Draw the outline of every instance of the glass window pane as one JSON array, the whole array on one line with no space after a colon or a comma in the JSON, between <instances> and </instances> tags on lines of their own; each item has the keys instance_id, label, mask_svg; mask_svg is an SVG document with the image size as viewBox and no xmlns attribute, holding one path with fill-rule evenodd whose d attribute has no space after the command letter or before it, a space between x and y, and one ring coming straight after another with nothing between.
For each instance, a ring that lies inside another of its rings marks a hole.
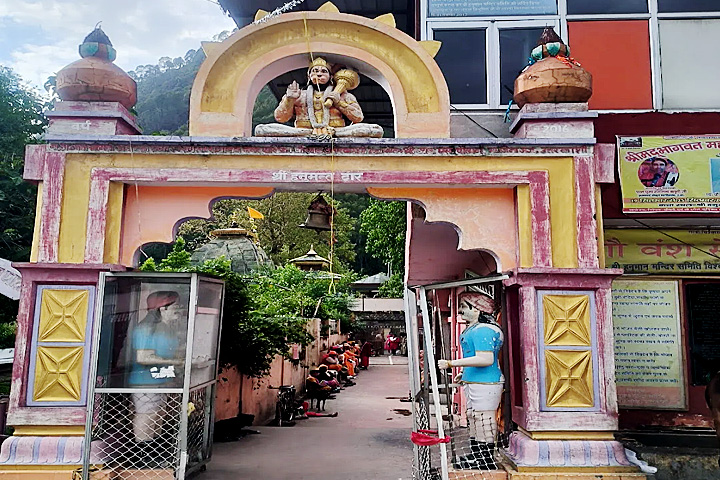
<instances>
[{"instance_id":1,"label":"glass window pane","mask_svg":"<svg viewBox=\"0 0 720 480\"><path fill-rule=\"evenodd\" d=\"M192 352L191 375L190 386L193 387L212 380L216 377L218 345L218 334L220 326L220 317L223 288L222 284L201 280L198 290L198 300L195 319Z\"/></svg>"},{"instance_id":2,"label":"glass window pane","mask_svg":"<svg viewBox=\"0 0 720 480\"><path fill-rule=\"evenodd\" d=\"M540 27L532 28L504 29L500 30L500 68L501 104L507 104L512 99L514 90L514 83L521 70L528 64L528 59L532 50L538 43L538 41L544 29Z\"/></svg>"},{"instance_id":3,"label":"glass window pane","mask_svg":"<svg viewBox=\"0 0 720 480\"><path fill-rule=\"evenodd\" d=\"M119 388L182 388L184 370L190 289L189 280L181 278L172 279L125 277L109 277L106 284L103 306L99 350L97 386Z\"/></svg>"},{"instance_id":4,"label":"glass window pane","mask_svg":"<svg viewBox=\"0 0 720 480\"><path fill-rule=\"evenodd\" d=\"M705 20L661 20L659 24L661 59L661 71L663 90L663 109L716 108L720 107L720 89L716 88L716 79L720 77L720 63L700 60L713 58L720 40L720 19L707 19ZM690 44L693 50L691 54L686 50Z\"/></svg>"},{"instance_id":5,"label":"glass window pane","mask_svg":"<svg viewBox=\"0 0 720 480\"><path fill-rule=\"evenodd\" d=\"M434 39L443 43L435 59L442 71L448 84L451 103L456 104L487 104L486 40L486 29L453 29L451 30L434 30Z\"/></svg>"},{"instance_id":6,"label":"glass window pane","mask_svg":"<svg viewBox=\"0 0 720 480\"><path fill-rule=\"evenodd\" d=\"M635 13L648 13L648 5L647 0L567 0L567 8L568 14L612 14Z\"/></svg>"},{"instance_id":7,"label":"glass window pane","mask_svg":"<svg viewBox=\"0 0 720 480\"><path fill-rule=\"evenodd\" d=\"M658 0L658 10L660 13L683 12L709 12L716 11L720 12L720 2L717 0Z\"/></svg>"},{"instance_id":8,"label":"glass window pane","mask_svg":"<svg viewBox=\"0 0 720 480\"><path fill-rule=\"evenodd\" d=\"M525 0L519 2L504 0L428 0L428 13L430 17L450 17L473 16L500 16L523 15L552 15L557 14L557 4L556 0Z\"/></svg>"},{"instance_id":9,"label":"glass window pane","mask_svg":"<svg viewBox=\"0 0 720 480\"><path fill-rule=\"evenodd\" d=\"M652 109L652 89L650 55L649 22L645 20L604 20L602 21L576 21L568 22L568 31L571 53L593 77L593 94L589 101L590 109ZM622 74L618 74L618 58L607 54L606 50L598 47L598 39L623 38L624 46L622 56Z\"/></svg>"}]
</instances>

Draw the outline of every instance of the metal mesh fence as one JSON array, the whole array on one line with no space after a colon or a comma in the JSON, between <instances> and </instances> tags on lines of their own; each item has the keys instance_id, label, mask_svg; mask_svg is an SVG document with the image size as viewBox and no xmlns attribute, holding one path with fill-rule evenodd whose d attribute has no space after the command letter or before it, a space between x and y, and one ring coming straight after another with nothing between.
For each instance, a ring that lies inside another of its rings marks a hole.
<instances>
[{"instance_id":1,"label":"metal mesh fence","mask_svg":"<svg viewBox=\"0 0 720 480\"><path fill-rule=\"evenodd\" d=\"M505 429L498 412L494 418L488 418L476 412L466 412L462 416L457 410L457 405L451 401L449 406L445 398L441 398L441 405L436 405L431 401L428 405L419 394L414 403L416 423L416 431L424 430L437 431L437 418L442 418L445 436L450 438L450 442L445 444L449 480L469 479L480 480L493 480L497 478L493 472L505 472L501 462L500 449L507 447L510 432ZM413 468L413 480L442 480L441 460L442 450L438 444L427 446L415 445L416 456Z\"/></svg>"},{"instance_id":2,"label":"metal mesh fence","mask_svg":"<svg viewBox=\"0 0 720 480\"><path fill-rule=\"evenodd\" d=\"M190 391L188 414L187 441L187 471L190 471L206 462L210 457L212 441L210 441L211 431L211 411L212 385L194 390Z\"/></svg>"},{"instance_id":3,"label":"metal mesh fence","mask_svg":"<svg viewBox=\"0 0 720 480\"><path fill-rule=\"evenodd\" d=\"M91 438L89 478L113 478L125 480L163 479L168 480L176 478L180 457L179 434L182 409L182 393L96 393Z\"/></svg>"}]
</instances>

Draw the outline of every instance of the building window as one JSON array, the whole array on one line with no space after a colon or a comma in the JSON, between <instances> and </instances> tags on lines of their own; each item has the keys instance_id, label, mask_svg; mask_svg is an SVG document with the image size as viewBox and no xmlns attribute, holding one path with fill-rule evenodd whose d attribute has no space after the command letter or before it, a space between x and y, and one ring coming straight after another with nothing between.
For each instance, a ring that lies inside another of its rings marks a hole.
<instances>
[{"instance_id":1,"label":"building window","mask_svg":"<svg viewBox=\"0 0 720 480\"><path fill-rule=\"evenodd\" d=\"M500 62L500 103L504 105L508 104L513 96L515 80L521 71L528 63L529 52L537 45L538 40L543 32L543 28L534 27L536 28L509 28L499 30Z\"/></svg>"},{"instance_id":2,"label":"building window","mask_svg":"<svg viewBox=\"0 0 720 480\"><path fill-rule=\"evenodd\" d=\"M476 29L443 29L435 30L435 39L441 41L443 45L436 57L436 61L443 71L451 96L451 102L461 104L487 104L486 34L486 29L478 28Z\"/></svg>"},{"instance_id":3,"label":"building window","mask_svg":"<svg viewBox=\"0 0 720 480\"><path fill-rule=\"evenodd\" d=\"M705 61L701 59L711 59L720 41L720 19L694 19L692 20L660 20L659 26L663 104L664 109L683 109L690 108L697 109L720 108L720 90L713 87L720 76L720 64L712 61ZM687 46L692 46L692 52L687 52Z\"/></svg>"},{"instance_id":4,"label":"building window","mask_svg":"<svg viewBox=\"0 0 720 480\"><path fill-rule=\"evenodd\" d=\"M536 45L545 25L557 26L555 20L541 21L516 21L472 22L461 22L461 26L452 22L433 22L429 24L432 39L441 41L443 45L435 58L444 74L449 88L451 104L459 108L506 108L511 98L515 79L523 68L527 65L530 52Z\"/></svg>"},{"instance_id":5,"label":"building window","mask_svg":"<svg viewBox=\"0 0 720 480\"><path fill-rule=\"evenodd\" d=\"M524 66L543 26L553 26L572 48L572 56L593 74L595 92L590 101L590 108L604 110L653 109L664 110L720 110L720 92L711 89L720 69L711 62L701 62L698 58L712 58L712 49L720 39L720 0L463 0L422 0L422 38L442 40L443 46L436 58L447 79L452 104L459 109L505 109L508 103L517 74ZM622 39L622 51L608 54L607 46L616 39ZM692 46L692 54L687 53L688 44Z\"/></svg>"},{"instance_id":6,"label":"building window","mask_svg":"<svg viewBox=\"0 0 720 480\"><path fill-rule=\"evenodd\" d=\"M592 0L567 0L567 11L568 15L605 14L617 14L644 13L648 13L648 5L647 0L606 0L602 1Z\"/></svg>"},{"instance_id":7,"label":"building window","mask_svg":"<svg viewBox=\"0 0 720 480\"><path fill-rule=\"evenodd\" d=\"M717 0L658 0L658 11L661 13L694 12L717 12L720 8Z\"/></svg>"},{"instance_id":8,"label":"building window","mask_svg":"<svg viewBox=\"0 0 720 480\"><path fill-rule=\"evenodd\" d=\"M652 95L651 54L648 20L611 20L609 21L568 21L568 36L572 54L593 76L593 94L589 101L590 108L601 110L626 109L653 109ZM619 56L608 55L607 50L597 47L597 38L623 38L623 53ZM618 71L621 63L622 69Z\"/></svg>"}]
</instances>

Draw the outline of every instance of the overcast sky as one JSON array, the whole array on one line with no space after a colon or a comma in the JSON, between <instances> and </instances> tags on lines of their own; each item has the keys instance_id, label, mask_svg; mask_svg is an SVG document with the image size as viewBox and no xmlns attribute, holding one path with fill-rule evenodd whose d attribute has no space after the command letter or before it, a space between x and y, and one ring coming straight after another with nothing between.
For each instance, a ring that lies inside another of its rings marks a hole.
<instances>
[{"instance_id":1,"label":"overcast sky","mask_svg":"<svg viewBox=\"0 0 720 480\"><path fill-rule=\"evenodd\" d=\"M115 63L126 71L133 70L139 65L156 64L161 56L173 57L183 56L188 50L200 48L200 43L223 31L235 29L235 24L214 1L206 0L0 0L0 65L10 67L25 80L41 89L47 77L79 58L78 46L99 21L118 53Z\"/></svg>"}]
</instances>

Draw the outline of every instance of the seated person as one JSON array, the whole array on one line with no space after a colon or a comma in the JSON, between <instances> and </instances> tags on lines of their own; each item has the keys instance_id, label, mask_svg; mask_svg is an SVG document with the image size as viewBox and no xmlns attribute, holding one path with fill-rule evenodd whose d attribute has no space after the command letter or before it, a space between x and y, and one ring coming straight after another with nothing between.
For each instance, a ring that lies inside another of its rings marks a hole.
<instances>
[{"instance_id":1,"label":"seated person","mask_svg":"<svg viewBox=\"0 0 720 480\"><path fill-rule=\"evenodd\" d=\"M321 360L321 364L327 365L330 370L339 371L342 367L339 361L337 352L331 350L327 353L322 356Z\"/></svg>"},{"instance_id":2,"label":"seated person","mask_svg":"<svg viewBox=\"0 0 720 480\"><path fill-rule=\"evenodd\" d=\"M330 373L328 369L327 365L320 365L318 368L318 374L316 377L320 382L324 382L327 385L333 388L340 389L341 385L337 378Z\"/></svg>"}]
</instances>

